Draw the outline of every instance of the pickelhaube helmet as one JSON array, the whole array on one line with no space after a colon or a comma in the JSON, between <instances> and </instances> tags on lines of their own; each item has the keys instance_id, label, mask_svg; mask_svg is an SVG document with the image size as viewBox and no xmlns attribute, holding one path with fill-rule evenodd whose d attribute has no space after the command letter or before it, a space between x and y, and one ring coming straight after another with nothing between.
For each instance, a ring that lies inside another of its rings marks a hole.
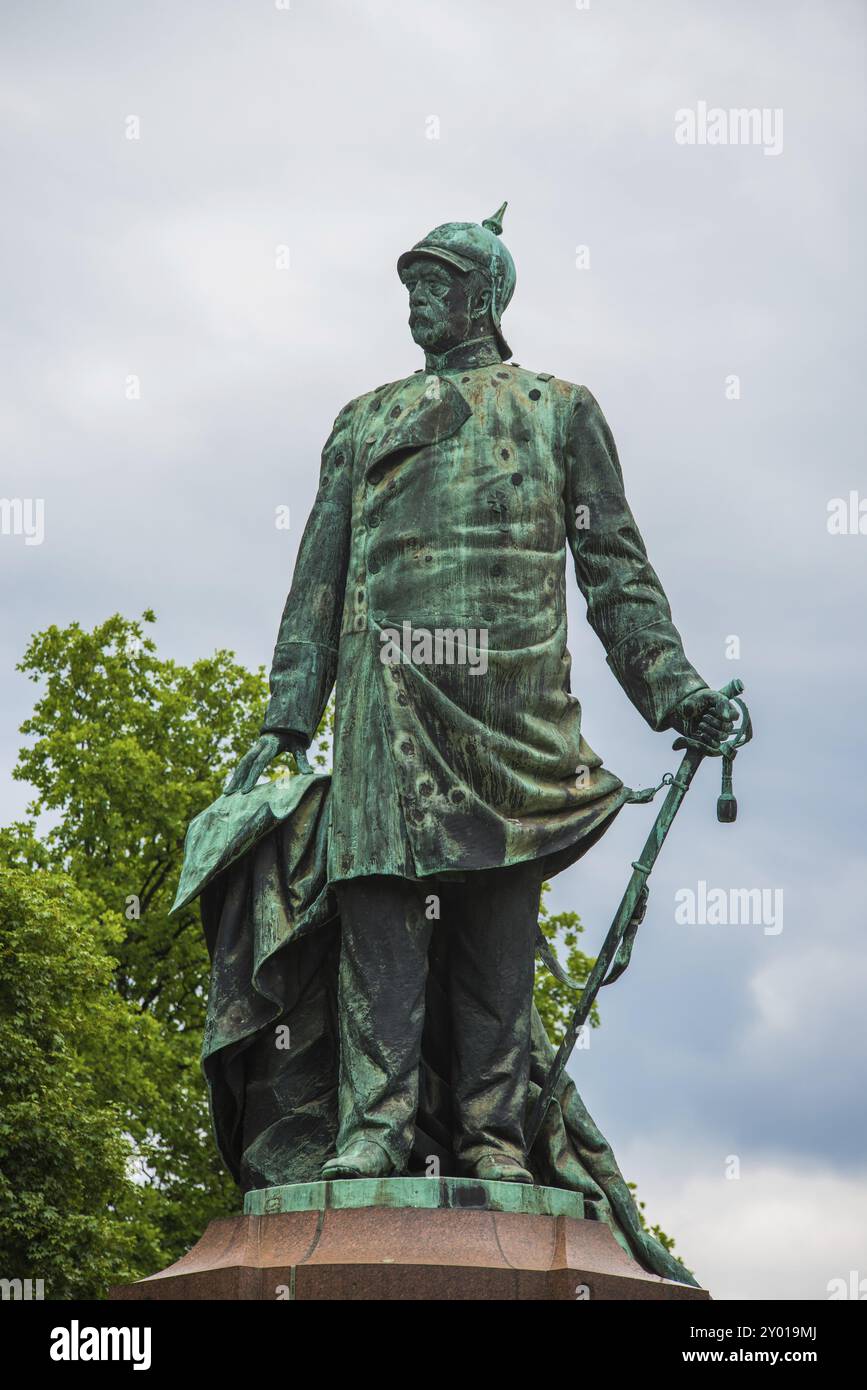
<instances>
[{"instance_id":1,"label":"pickelhaube helmet","mask_svg":"<svg viewBox=\"0 0 867 1390\"><path fill-rule=\"evenodd\" d=\"M397 268L401 274L411 261L419 257L428 257L455 267L465 273L473 269L482 270L491 285L491 314L501 356L505 360L513 354L501 331L501 318L512 297L516 282L516 269L511 255L501 240L502 221L507 205L505 201L497 212L481 223L451 222L439 225L398 259Z\"/></svg>"}]
</instances>

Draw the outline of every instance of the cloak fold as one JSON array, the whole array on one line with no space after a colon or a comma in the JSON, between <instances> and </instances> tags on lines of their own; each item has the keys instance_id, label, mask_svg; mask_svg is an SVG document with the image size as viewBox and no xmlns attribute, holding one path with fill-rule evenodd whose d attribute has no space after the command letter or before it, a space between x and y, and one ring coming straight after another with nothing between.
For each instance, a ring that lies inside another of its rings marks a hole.
<instances>
[{"instance_id":1,"label":"cloak fold","mask_svg":"<svg viewBox=\"0 0 867 1390\"><path fill-rule=\"evenodd\" d=\"M337 992L340 928L336 897L328 885L327 860L331 805L329 775L287 777L255 788L249 794L221 797L190 823L175 910L200 896L203 925L213 968L202 1054L217 1148L242 1190L318 1180L323 1162L333 1154L337 1128L338 1035ZM587 1217L607 1222L619 1243L648 1271L679 1282L696 1283L691 1274L642 1227L638 1209L607 1142L591 1118L571 1080L564 1075L528 1161L537 1183L582 1193ZM435 935L430 961L415 1149L411 1166L423 1171L426 1157L437 1154L443 1175L451 1174L448 1009L443 983L444 955ZM555 1052L534 1008L529 1108L543 1082Z\"/></svg>"}]
</instances>

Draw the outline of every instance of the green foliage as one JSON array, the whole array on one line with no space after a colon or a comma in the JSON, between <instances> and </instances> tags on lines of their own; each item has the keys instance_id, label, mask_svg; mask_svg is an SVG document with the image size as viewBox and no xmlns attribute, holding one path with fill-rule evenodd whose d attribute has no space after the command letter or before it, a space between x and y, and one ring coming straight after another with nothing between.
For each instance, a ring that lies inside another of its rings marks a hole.
<instances>
[{"instance_id":1,"label":"green foliage","mask_svg":"<svg viewBox=\"0 0 867 1390\"><path fill-rule=\"evenodd\" d=\"M0 832L0 855L23 868L66 874L74 883L97 935L109 923L120 924L113 946L112 992L90 979L94 1005L108 994L133 1022L130 1036L108 1040L93 1088L100 1102L122 1116L136 1173L117 1203L135 1236L132 1264L136 1273L153 1273L188 1247L211 1217L237 1209L238 1195L213 1146L199 1055L209 971L196 905L170 920L168 912L181 868L184 836L189 820L218 796L229 770L257 735L268 687L262 670L251 674L224 651L185 667L159 657L146 629L155 619L148 611L140 624L115 615L89 633L76 624L39 633L32 640L19 667L42 687L32 714L21 729L33 741L21 750L14 775L36 789L27 820Z\"/></svg>"},{"instance_id":2,"label":"green foliage","mask_svg":"<svg viewBox=\"0 0 867 1390\"><path fill-rule=\"evenodd\" d=\"M123 1135L121 1106L106 1101L106 1064L128 1051L137 1025L131 1009L110 986L115 963L109 954L123 935L117 917L95 924L86 901L63 876L0 868L0 1106L0 1276L43 1279L46 1298L99 1295L110 1278L128 1271L135 1239L128 1222L117 1215L125 1203L130 1145Z\"/></svg>"},{"instance_id":3,"label":"green foliage","mask_svg":"<svg viewBox=\"0 0 867 1390\"><path fill-rule=\"evenodd\" d=\"M578 939L584 928L579 915L572 910L551 915L544 900L551 886L547 883L543 885L539 919L540 927L570 978L582 988L594 963L594 958L587 956L578 946ZM549 1037L554 1046L558 1046L580 998L581 989L571 989L558 981L541 961L537 961L534 988L534 1000ZM591 1027L599 1027L600 1019L595 1002L590 1017Z\"/></svg>"},{"instance_id":4,"label":"green foliage","mask_svg":"<svg viewBox=\"0 0 867 1390\"><path fill-rule=\"evenodd\" d=\"M149 610L138 623L115 615L88 632L75 623L35 634L19 666L40 688L13 775L35 789L26 819L0 831L0 861L11 866L0 875L0 1033L6 1070L0 1088L0 1277L45 1278L48 1297L99 1296L108 1285L149 1274L173 1261L198 1238L210 1219L239 1209L239 1197L214 1148L199 1057L210 972L196 904L169 919L188 822L219 795L229 772L257 737L268 689L263 669L251 673L224 650L186 666L159 657L148 629L156 620ZM593 962L577 946L582 924L574 912L550 914L543 901L539 921L572 978L583 983ZM539 968L535 998L549 1035L558 1042L578 996ZM329 707L310 759L326 767L334 718ZM284 758L267 775L294 775L294 764Z\"/></svg>"}]
</instances>

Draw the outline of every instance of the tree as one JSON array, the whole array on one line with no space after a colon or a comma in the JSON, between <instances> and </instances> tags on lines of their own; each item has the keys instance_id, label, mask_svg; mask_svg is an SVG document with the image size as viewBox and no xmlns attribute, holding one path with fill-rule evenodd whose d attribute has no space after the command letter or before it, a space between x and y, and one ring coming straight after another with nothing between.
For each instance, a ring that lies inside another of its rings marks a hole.
<instances>
[{"instance_id":1,"label":"tree","mask_svg":"<svg viewBox=\"0 0 867 1390\"><path fill-rule=\"evenodd\" d=\"M19 667L42 687L32 714L21 729L33 742L22 749L13 775L36 789L27 820L0 832L0 851L19 867L65 874L72 880L98 934L110 922L122 924L112 944L114 994L135 1020L134 1039L121 1057L114 1041L93 1083L100 1103L121 1108L132 1148L135 1176L124 1197L124 1215L138 1235L132 1261L138 1273L150 1273L175 1257L200 1235L209 1218L238 1208L238 1197L212 1142L199 1050L208 983L208 962L195 905L170 920L168 912L180 872L185 831L190 819L218 796L229 769L257 734L266 694L264 672L248 672L224 651L185 667L159 657L146 628L156 620L150 611L137 623L115 615L89 633L75 623L34 635Z\"/></svg>"},{"instance_id":2,"label":"tree","mask_svg":"<svg viewBox=\"0 0 867 1390\"><path fill-rule=\"evenodd\" d=\"M542 887L539 922L542 932L558 956L569 978L582 988L594 963L594 958L588 956L579 948L578 938L584 929L579 915L571 910L551 915L544 900L551 887L546 882ZM534 1000L550 1039L556 1048L569 1023L580 998L581 989L572 989L555 978L542 961L537 961L534 988ZM594 1002L589 1019L591 1027L598 1027L600 1022L597 1006Z\"/></svg>"},{"instance_id":3,"label":"tree","mask_svg":"<svg viewBox=\"0 0 867 1390\"><path fill-rule=\"evenodd\" d=\"M137 1025L132 1010L110 986L115 963L109 952L123 934L117 918L96 924L86 901L63 876L2 868L0 872L0 1087L0 1258L3 1276L42 1279L46 1298L100 1295L109 1279L128 1271L135 1238L128 1221L117 1218L127 1196L130 1143L124 1136L121 1106L104 1102L105 1059L129 1048Z\"/></svg>"}]
</instances>

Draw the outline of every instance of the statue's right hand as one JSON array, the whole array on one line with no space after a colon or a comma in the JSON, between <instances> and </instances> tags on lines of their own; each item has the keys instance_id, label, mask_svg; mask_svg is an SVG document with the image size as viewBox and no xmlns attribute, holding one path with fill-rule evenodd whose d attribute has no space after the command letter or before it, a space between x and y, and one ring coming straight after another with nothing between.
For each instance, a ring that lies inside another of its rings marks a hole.
<instances>
[{"instance_id":1,"label":"statue's right hand","mask_svg":"<svg viewBox=\"0 0 867 1390\"><path fill-rule=\"evenodd\" d=\"M302 742L287 734L265 733L241 759L224 790L223 795L245 794L251 791L266 768L281 753L291 749L297 756L298 750L295 745Z\"/></svg>"}]
</instances>

